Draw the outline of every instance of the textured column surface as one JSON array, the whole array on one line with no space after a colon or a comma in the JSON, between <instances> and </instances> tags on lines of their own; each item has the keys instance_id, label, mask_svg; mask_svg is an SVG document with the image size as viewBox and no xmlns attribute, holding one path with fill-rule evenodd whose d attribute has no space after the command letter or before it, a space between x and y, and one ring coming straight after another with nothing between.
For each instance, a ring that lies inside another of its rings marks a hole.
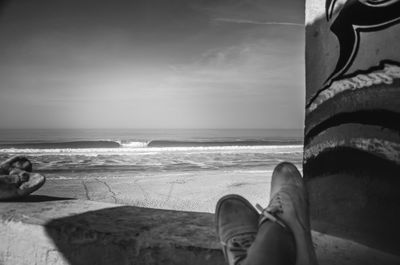
<instances>
[{"instance_id":1,"label":"textured column surface","mask_svg":"<svg viewBox=\"0 0 400 265\"><path fill-rule=\"evenodd\" d=\"M400 221L400 142L400 48L400 0L306 0L306 118L305 125L304 174L310 194L311 214L314 229L354 240L399 255Z\"/></svg>"}]
</instances>

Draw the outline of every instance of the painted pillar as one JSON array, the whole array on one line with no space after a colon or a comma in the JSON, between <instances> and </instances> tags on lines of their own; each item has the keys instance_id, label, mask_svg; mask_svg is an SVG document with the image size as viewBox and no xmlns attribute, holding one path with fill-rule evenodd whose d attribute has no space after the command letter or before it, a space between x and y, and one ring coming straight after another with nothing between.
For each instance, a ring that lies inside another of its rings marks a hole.
<instances>
[{"instance_id":1,"label":"painted pillar","mask_svg":"<svg viewBox=\"0 0 400 265\"><path fill-rule=\"evenodd\" d=\"M311 217L314 229L354 240L376 248L400 255L400 65L400 0L306 0L306 114L305 129L304 174L310 195Z\"/></svg>"}]
</instances>

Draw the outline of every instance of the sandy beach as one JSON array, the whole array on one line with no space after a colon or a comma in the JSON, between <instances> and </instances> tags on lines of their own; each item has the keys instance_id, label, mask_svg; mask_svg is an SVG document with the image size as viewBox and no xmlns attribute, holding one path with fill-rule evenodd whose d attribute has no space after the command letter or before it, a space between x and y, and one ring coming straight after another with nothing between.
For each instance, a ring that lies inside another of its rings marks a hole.
<instances>
[{"instance_id":1,"label":"sandy beach","mask_svg":"<svg viewBox=\"0 0 400 265\"><path fill-rule=\"evenodd\" d=\"M32 163L33 171L45 175L47 180L43 187L33 194L67 198L72 198L154 208L213 213L217 201L226 194L240 194L254 204L258 203L264 206L268 205L270 180L274 166L284 161L289 161L301 168L303 153L302 131L295 129L234 129L230 130L220 129L189 130L183 129L160 130L156 129L148 130L123 129L103 130L98 129L88 130L61 130L5 131L0 130L0 162L16 155L26 156Z\"/></svg>"},{"instance_id":2,"label":"sandy beach","mask_svg":"<svg viewBox=\"0 0 400 265\"><path fill-rule=\"evenodd\" d=\"M208 171L169 173L155 173L147 175L138 175L127 172L121 173L100 173L86 174L78 178L72 173L59 175L55 173L46 175L47 180L44 186L33 194L59 197L85 199L96 201L109 202L137 206L199 212L214 212L215 205L219 198L224 195L232 193L241 195L248 199L253 205L258 203L264 206L268 203L269 197L270 181L272 170L242 170L240 171Z\"/></svg>"}]
</instances>

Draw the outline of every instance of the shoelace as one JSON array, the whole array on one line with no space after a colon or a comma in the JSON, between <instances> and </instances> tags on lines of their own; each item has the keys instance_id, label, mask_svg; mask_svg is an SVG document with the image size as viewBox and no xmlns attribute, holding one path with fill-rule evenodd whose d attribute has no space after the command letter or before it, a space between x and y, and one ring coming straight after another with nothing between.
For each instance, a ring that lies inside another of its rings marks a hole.
<instances>
[{"instance_id":1,"label":"shoelace","mask_svg":"<svg viewBox=\"0 0 400 265\"><path fill-rule=\"evenodd\" d=\"M242 248L246 249L250 247L253 242L254 242L255 236L254 234L244 234L233 237L232 240L231 238L230 245L233 247L238 248Z\"/></svg>"},{"instance_id":2,"label":"shoelace","mask_svg":"<svg viewBox=\"0 0 400 265\"><path fill-rule=\"evenodd\" d=\"M280 201L279 194L278 196L274 196L271 200L269 206L265 208L263 207L259 204L257 202L256 207L261 213L261 217L259 221L259 225L260 225L267 220L269 220L277 223L286 229L287 227L283 222L278 219L272 214L269 211L268 213L268 208L272 205L277 205L280 209L281 212L283 212L283 209Z\"/></svg>"},{"instance_id":3,"label":"shoelace","mask_svg":"<svg viewBox=\"0 0 400 265\"><path fill-rule=\"evenodd\" d=\"M243 260L247 255L247 249L251 246L255 239L256 235L255 233L245 233L247 234L243 234L235 236L227 241L226 243L221 241L221 243L224 247L223 250L226 260L228 260L227 249L233 254L233 263L234 265L238 265L242 259Z\"/></svg>"},{"instance_id":4,"label":"shoelace","mask_svg":"<svg viewBox=\"0 0 400 265\"><path fill-rule=\"evenodd\" d=\"M244 248L246 249L250 247L253 242L255 238L255 234L251 233L248 233L244 234L238 235L232 238L226 243L221 241L221 243L222 245L231 247L236 248Z\"/></svg>"}]
</instances>

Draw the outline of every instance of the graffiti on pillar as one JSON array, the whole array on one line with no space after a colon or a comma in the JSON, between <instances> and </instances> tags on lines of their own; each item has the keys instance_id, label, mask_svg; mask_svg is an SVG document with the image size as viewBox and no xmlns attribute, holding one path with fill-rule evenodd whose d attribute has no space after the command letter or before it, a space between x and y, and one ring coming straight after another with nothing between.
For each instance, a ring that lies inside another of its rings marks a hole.
<instances>
[{"instance_id":1,"label":"graffiti on pillar","mask_svg":"<svg viewBox=\"0 0 400 265\"><path fill-rule=\"evenodd\" d=\"M336 80L341 78L351 66L358 53L360 41L360 33L365 32L378 31L387 28L400 22L400 0L348 0L340 10L338 14L331 24L330 29L337 38L339 43L339 55L334 69L325 82L325 86L316 93L307 103L306 107L309 108L325 89L329 89L331 84ZM326 17L328 21L332 20L334 7L338 0L326 0Z\"/></svg>"},{"instance_id":2,"label":"graffiti on pillar","mask_svg":"<svg viewBox=\"0 0 400 265\"><path fill-rule=\"evenodd\" d=\"M332 63L332 70L327 72L327 78L321 89L309 98L306 107L305 147L304 160L306 168L308 161L323 156L329 151L339 152L339 155L327 155L329 161L334 156L338 159L344 158L344 164L349 157L355 154L359 157L366 153L394 162L400 166L400 101L400 65L399 61L400 47L397 53L393 56L384 52L381 57L377 57L378 65L364 65L362 69L348 73L355 60L370 55L366 54L359 54L361 33L381 31L400 24L400 0L354 0L342 1L339 7L339 0L325 0L325 12L328 28L338 42L338 56ZM388 44L396 47L398 43ZM378 49L386 49L379 46Z\"/></svg>"},{"instance_id":3,"label":"graffiti on pillar","mask_svg":"<svg viewBox=\"0 0 400 265\"><path fill-rule=\"evenodd\" d=\"M360 39L360 32L378 31L400 22L400 0L351 0L346 2L340 12L331 26L331 31L337 36L340 46L340 54L335 68L331 75L328 77L327 81L334 79L344 73L350 67L356 56L358 51ZM332 17L333 10L336 0L328 0L326 7L326 15L329 21Z\"/></svg>"},{"instance_id":4,"label":"graffiti on pillar","mask_svg":"<svg viewBox=\"0 0 400 265\"><path fill-rule=\"evenodd\" d=\"M345 238L400 256L400 244L391 238L400 238L400 214L398 210L400 203L400 73L400 0L307 0L306 19L306 104L303 170L309 195L310 209L310 217L315 230Z\"/></svg>"}]
</instances>

